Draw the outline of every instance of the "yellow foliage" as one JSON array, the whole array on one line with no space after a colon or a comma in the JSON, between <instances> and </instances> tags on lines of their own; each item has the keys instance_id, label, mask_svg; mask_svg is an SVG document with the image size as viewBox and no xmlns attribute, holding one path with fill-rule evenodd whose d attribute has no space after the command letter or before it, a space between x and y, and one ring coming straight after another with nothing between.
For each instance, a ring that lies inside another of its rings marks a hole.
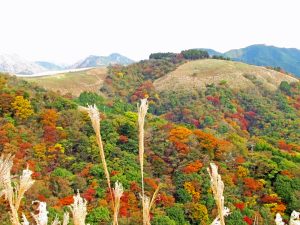
<instances>
[{"instance_id":1,"label":"yellow foliage","mask_svg":"<svg viewBox=\"0 0 300 225\"><path fill-rule=\"evenodd\" d=\"M10 143L5 143L3 147L3 149L2 153L7 154L15 154L18 150L19 148L17 146Z\"/></svg>"},{"instance_id":2,"label":"yellow foliage","mask_svg":"<svg viewBox=\"0 0 300 225\"><path fill-rule=\"evenodd\" d=\"M237 176L241 178L243 177L247 177L249 173L249 170L246 168L242 166L238 166L237 171Z\"/></svg>"},{"instance_id":3,"label":"yellow foliage","mask_svg":"<svg viewBox=\"0 0 300 225\"><path fill-rule=\"evenodd\" d=\"M224 174L226 175L222 175L222 179L226 187L227 186L231 187L235 186L234 181L233 183L232 176L234 175L230 174Z\"/></svg>"},{"instance_id":4,"label":"yellow foliage","mask_svg":"<svg viewBox=\"0 0 300 225\"><path fill-rule=\"evenodd\" d=\"M46 145L43 143L39 144L38 144L34 146L33 145L34 152L36 156L37 157L44 160L45 158L46 160Z\"/></svg>"},{"instance_id":5,"label":"yellow foliage","mask_svg":"<svg viewBox=\"0 0 300 225\"><path fill-rule=\"evenodd\" d=\"M121 78L125 77L124 76L123 72L117 72L116 75Z\"/></svg>"},{"instance_id":6,"label":"yellow foliage","mask_svg":"<svg viewBox=\"0 0 300 225\"><path fill-rule=\"evenodd\" d=\"M23 96L17 96L16 95L15 100L12 104L12 106L15 112L15 114L18 118L22 119L26 119L34 113L34 112L31 105L29 100L23 98Z\"/></svg>"},{"instance_id":7,"label":"yellow foliage","mask_svg":"<svg viewBox=\"0 0 300 225\"><path fill-rule=\"evenodd\" d=\"M60 144L58 143L54 145L54 148L61 153L64 153L65 151L64 147Z\"/></svg>"},{"instance_id":8,"label":"yellow foliage","mask_svg":"<svg viewBox=\"0 0 300 225\"><path fill-rule=\"evenodd\" d=\"M190 194L191 194L194 200L197 201L200 199L200 192L196 191L196 190L192 182L185 182L184 185L185 190Z\"/></svg>"},{"instance_id":9,"label":"yellow foliage","mask_svg":"<svg viewBox=\"0 0 300 225\"><path fill-rule=\"evenodd\" d=\"M196 223L194 224L207 225L208 223L208 219L209 221L208 215L208 211L205 205L203 205L199 203L191 203L187 205L187 209L189 213L189 217Z\"/></svg>"}]
</instances>

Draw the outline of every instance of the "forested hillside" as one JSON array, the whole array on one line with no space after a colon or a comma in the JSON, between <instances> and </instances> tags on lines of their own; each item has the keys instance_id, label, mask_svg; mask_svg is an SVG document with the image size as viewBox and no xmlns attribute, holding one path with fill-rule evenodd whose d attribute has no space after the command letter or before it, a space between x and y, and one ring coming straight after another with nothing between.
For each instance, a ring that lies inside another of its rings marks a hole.
<instances>
[{"instance_id":1,"label":"forested hillside","mask_svg":"<svg viewBox=\"0 0 300 225\"><path fill-rule=\"evenodd\" d=\"M25 213L31 211L31 201L38 200L47 202L51 221L57 214L61 219L64 212L73 201L73 195L79 190L81 194L88 202L87 224L109 224L112 219L111 199L108 189L94 131L87 113L79 109L83 106L95 104L101 112L101 131L108 168L112 183L119 181L124 185L124 193L121 199L119 224L142 224L141 204L139 194L141 190L141 177L138 156L138 132L136 103L142 98L149 98L149 112L146 117L145 128L145 191L148 196L152 195L160 184L160 189L151 212L151 224L181 225L194 224L210 224L218 214L210 185L210 180L207 170L210 162L216 162L225 185L224 196L226 206L230 208L231 213L226 219L226 224L242 225L253 224L254 220L262 224L274 224L275 213L280 212L286 220L294 209L300 211L300 83L296 80L282 80L271 89L265 87L255 74L247 73L239 75L252 84L254 88L238 90L232 88L225 78L219 82L209 83L202 87L194 86L180 92L172 89L156 89L155 81L169 75L190 60L209 57L205 54L185 51L180 54L155 54L148 60L126 66L110 66L101 89L101 95L85 91L75 98L68 95L63 96L22 80L4 74L0 74L0 153L15 155L12 174L17 174L28 165L33 172L35 183L20 206ZM0 207L0 224L9 224L8 205L1 198Z\"/></svg>"}]
</instances>

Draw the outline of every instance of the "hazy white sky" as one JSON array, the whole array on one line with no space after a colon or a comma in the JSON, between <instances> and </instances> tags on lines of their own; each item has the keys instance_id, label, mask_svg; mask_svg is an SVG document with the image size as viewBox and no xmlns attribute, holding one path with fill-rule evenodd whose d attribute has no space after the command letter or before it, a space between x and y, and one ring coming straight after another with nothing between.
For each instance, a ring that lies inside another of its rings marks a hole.
<instances>
[{"instance_id":1,"label":"hazy white sky","mask_svg":"<svg viewBox=\"0 0 300 225\"><path fill-rule=\"evenodd\" d=\"M202 47L211 48L220 51L226 51L230 49L244 47L248 45L261 43L283 47L291 47L300 48L300 33L299 29L300 15L300 1L295 0L149 0L0 0L0 52L16 53L31 60L49 60L63 62L72 62L91 54L102 55L107 55L113 52L118 52L136 60L147 58L151 52L166 51L178 52L185 49Z\"/></svg>"}]
</instances>

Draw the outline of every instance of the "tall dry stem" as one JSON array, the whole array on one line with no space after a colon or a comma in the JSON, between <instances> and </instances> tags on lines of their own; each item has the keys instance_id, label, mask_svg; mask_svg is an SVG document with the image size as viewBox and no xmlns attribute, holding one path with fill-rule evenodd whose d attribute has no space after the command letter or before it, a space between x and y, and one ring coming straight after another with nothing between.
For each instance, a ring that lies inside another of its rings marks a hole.
<instances>
[{"instance_id":1,"label":"tall dry stem","mask_svg":"<svg viewBox=\"0 0 300 225\"><path fill-rule=\"evenodd\" d=\"M33 202L33 203L37 203L39 204L38 207L38 213L36 214L31 213L33 214L31 214L35 221L37 225L47 225L48 223L48 214L49 212L47 210L47 206L46 202L34 201Z\"/></svg>"},{"instance_id":2,"label":"tall dry stem","mask_svg":"<svg viewBox=\"0 0 300 225\"><path fill-rule=\"evenodd\" d=\"M99 111L95 105L93 106L88 106L88 113L91 120L94 131L96 135L96 139L98 147L99 147L100 157L104 170L104 171L106 178L108 187L112 201L113 205L113 208L115 208L115 204L111 186L110 175L108 170L106 161L105 156L102 139L101 137L100 126L100 115Z\"/></svg>"},{"instance_id":3,"label":"tall dry stem","mask_svg":"<svg viewBox=\"0 0 300 225\"><path fill-rule=\"evenodd\" d=\"M91 119L93 128L96 134L96 139L99 149L101 161L103 165L104 171L107 181L107 183L111 198L112 202L113 212L113 225L117 225L118 223L118 216L120 200L121 196L119 196L122 189L122 195L123 193L123 188L121 184L117 182L116 184L116 188L112 191L110 177L106 161L105 156L102 139L101 137L100 126L100 115L99 111L95 105L93 106L88 106L88 111L90 119ZM113 192L115 192L115 195L113 195Z\"/></svg>"},{"instance_id":4,"label":"tall dry stem","mask_svg":"<svg viewBox=\"0 0 300 225\"><path fill-rule=\"evenodd\" d=\"M69 223L69 213L67 212L64 213L63 221L63 225L68 225Z\"/></svg>"},{"instance_id":5,"label":"tall dry stem","mask_svg":"<svg viewBox=\"0 0 300 225\"><path fill-rule=\"evenodd\" d=\"M146 225L147 221L147 214L146 209L147 205L144 204L149 200L148 196L147 198L145 197L144 188L144 129L145 117L147 113L148 107L148 103L147 99L141 99L141 103L139 107L138 108L138 123L139 131L138 129L139 135L139 157L141 176L142 193L141 197L142 201L143 219L143 224Z\"/></svg>"},{"instance_id":6,"label":"tall dry stem","mask_svg":"<svg viewBox=\"0 0 300 225\"><path fill-rule=\"evenodd\" d=\"M218 211L218 215L220 222L221 225L225 225L225 221L224 216L225 216L224 205L224 198L223 194L224 188L224 184L222 180L221 181L221 177L218 173L218 168L214 163L210 163L210 168L211 169L207 168L210 178L211 182L211 188L213 192L214 198L215 199Z\"/></svg>"},{"instance_id":7,"label":"tall dry stem","mask_svg":"<svg viewBox=\"0 0 300 225\"><path fill-rule=\"evenodd\" d=\"M22 225L29 225L29 222L24 214L22 212L22 221L23 219Z\"/></svg>"},{"instance_id":8,"label":"tall dry stem","mask_svg":"<svg viewBox=\"0 0 300 225\"><path fill-rule=\"evenodd\" d=\"M150 198L148 196L144 195L144 198L142 195L141 197L144 207L145 207L143 211L143 224L150 225L151 225L150 220L150 214L151 210L154 205L156 197L157 197L160 187L160 185L158 185L158 186L153 194L151 201L150 202Z\"/></svg>"},{"instance_id":9,"label":"tall dry stem","mask_svg":"<svg viewBox=\"0 0 300 225\"><path fill-rule=\"evenodd\" d=\"M113 224L118 224L118 217L120 205L120 200L123 194L123 188L122 184L117 181L116 183L115 181L115 188L113 189L114 195L115 204L113 219Z\"/></svg>"},{"instance_id":10,"label":"tall dry stem","mask_svg":"<svg viewBox=\"0 0 300 225\"><path fill-rule=\"evenodd\" d=\"M3 195L5 195L5 190L7 186L11 184L11 177L10 172L13 165L13 156L9 155L8 154L5 158L3 155L1 155L0 160L0 197Z\"/></svg>"}]
</instances>

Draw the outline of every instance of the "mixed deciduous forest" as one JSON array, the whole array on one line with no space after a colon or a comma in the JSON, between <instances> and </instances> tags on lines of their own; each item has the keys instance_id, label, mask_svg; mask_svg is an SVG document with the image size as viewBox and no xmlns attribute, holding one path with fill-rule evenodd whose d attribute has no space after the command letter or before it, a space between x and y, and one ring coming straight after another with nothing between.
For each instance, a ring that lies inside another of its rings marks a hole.
<instances>
[{"instance_id":1,"label":"mixed deciduous forest","mask_svg":"<svg viewBox=\"0 0 300 225\"><path fill-rule=\"evenodd\" d=\"M99 93L84 92L78 97L48 91L36 85L6 74L0 74L0 151L2 155L13 154L12 175L18 176L27 166L33 172L32 178L36 181L19 204L22 212L30 212L34 210L31 202L37 200L47 203L49 222L57 217L62 220L64 213L74 201L73 197L79 189L81 197L87 200L87 211L86 222L91 225L110 224L113 219L112 199L107 184L106 174L99 153L97 138L89 116L82 108L94 104L100 110L101 124L101 133L111 185L118 181L123 185L123 193L120 202L118 224L143 224L140 195L142 188L147 196L152 196L159 186L150 215L151 224L180 225L211 224L218 214L216 203L207 170L212 161L217 165L224 184L225 206L229 208L231 213L225 219L227 225L274 224L275 213L280 213L287 223L293 210L300 211L300 83L283 81L276 90L267 90L250 74L244 74L257 88L249 90L234 90L224 81L217 84L207 84L205 89L195 89L179 92L166 90L159 92L155 89L153 82L189 60L208 58L204 51L187 51L178 54L169 53L161 53L151 54L150 59L126 66L113 65L108 68L108 74ZM149 109L145 119L144 180L144 189L141 184L141 171L140 173L137 102L148 97ZM10 224L9 206L4 198L0 198L0 224Z\"/></svg>"}]
</instances>

